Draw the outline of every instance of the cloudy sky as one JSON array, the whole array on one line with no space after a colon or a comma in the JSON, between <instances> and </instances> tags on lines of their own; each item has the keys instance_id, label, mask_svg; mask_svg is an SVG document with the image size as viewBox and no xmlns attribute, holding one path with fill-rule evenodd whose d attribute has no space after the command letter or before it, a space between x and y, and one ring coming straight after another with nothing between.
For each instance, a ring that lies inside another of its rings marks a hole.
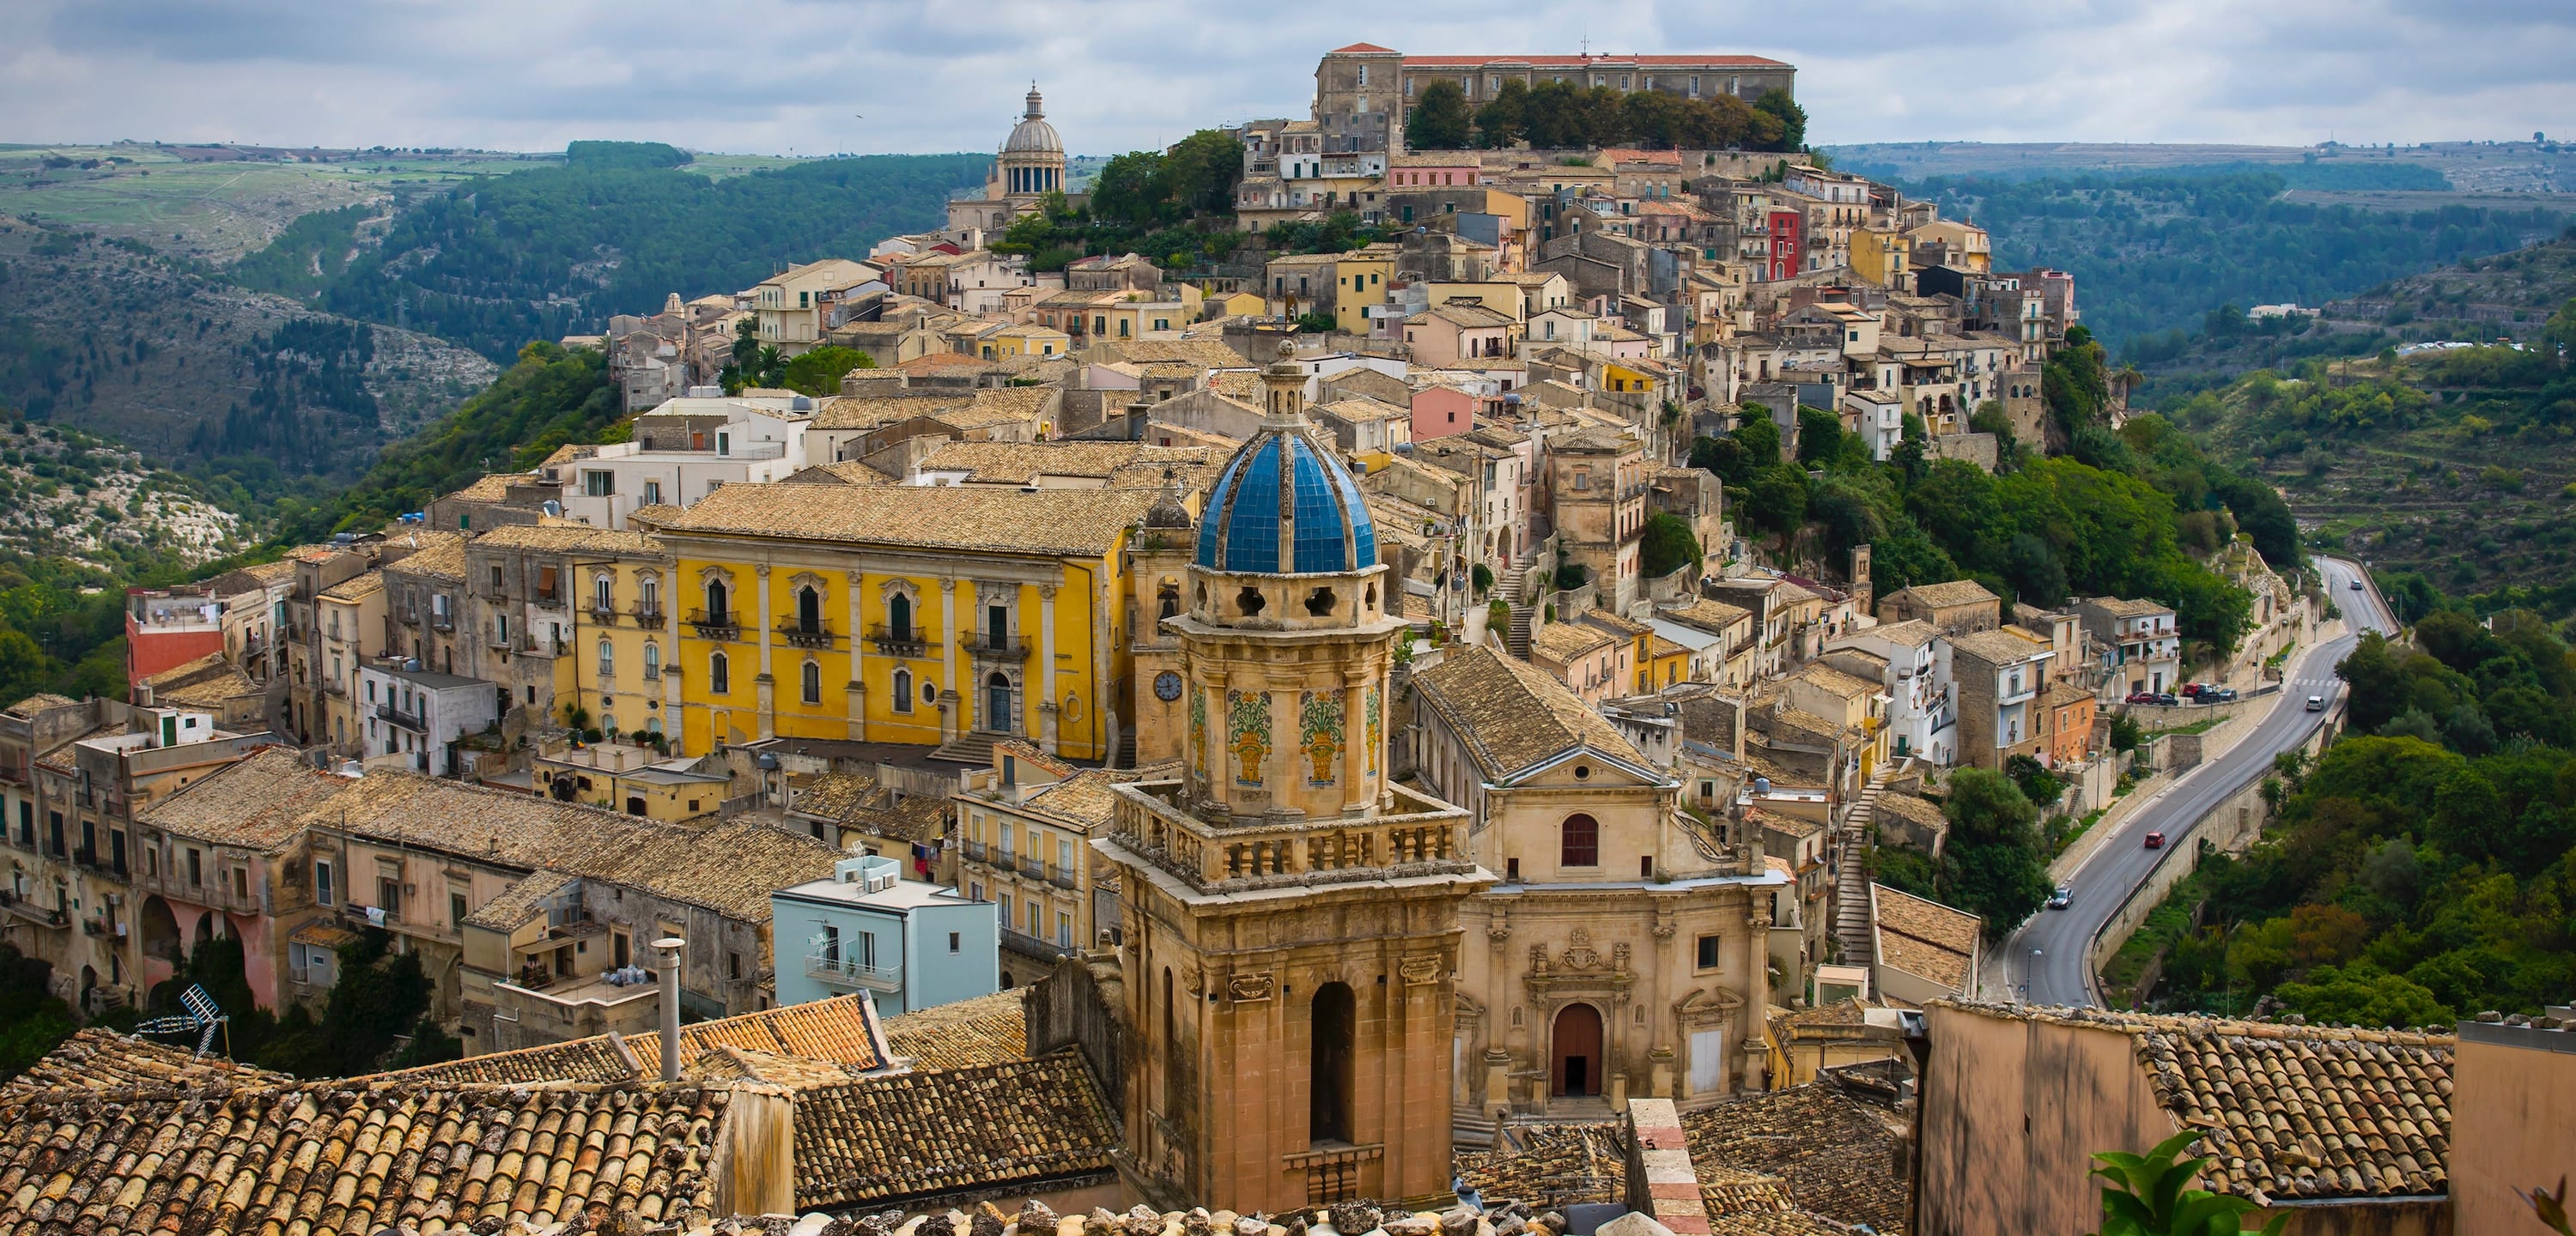
<instances>
[{"instance_id":1,"label":"cloudy sky","mask_svg":"<svg viewBox=\"0 0 2576 1236\"><path fill-rule=\"evenodd\" d=\"M1795 62L1813 141L2046 140L2314 143L2509 138L2576 124L2576 7L2563 0L1849 0L1829 5L1653 0L1603 7L1557 0L1486 0L1481 4L1083 0L0 0L0 141L225 140L265 144L452 146L544 151L578 138L659 139L702 150L799 154L990 149L1007 129L1033 77L1071 150L1096 154L1167 143L1202 125L1307 112L1317 54L1360 39L1422 53L1605 51L1754 53Z\"/></svg>"}]
</instances>

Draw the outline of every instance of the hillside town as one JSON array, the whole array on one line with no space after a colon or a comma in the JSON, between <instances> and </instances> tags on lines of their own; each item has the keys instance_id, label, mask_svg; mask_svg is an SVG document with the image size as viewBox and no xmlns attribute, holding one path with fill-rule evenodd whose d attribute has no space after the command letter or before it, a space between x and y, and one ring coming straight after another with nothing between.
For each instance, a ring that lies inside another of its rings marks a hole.
<instances>
[{"instance_id":1,"label":"hillside town","mask_svg":"<svg viewBox=\"0 0 2576 1236\"><path fill-rule=\"evenodd\" d=\"M211 1050L233 1009L202 999L132 1035L86 1027L1 1091L0 1228L59 1231L754 1232L1017 1236L2074 1232L2099 1222L2088 1155L2206 1131L2204 1185L2309 1231L2506 1232L2551 1173L2535 1075L2567 1080L2576 1015L2368 1029L2020 1003L1980 915L1871 880L1880 850L1942 855L1959 770L2048 773L2047 815L2091 821L2198 757L2212 709L2283 690L2277 666L2336 621L2316 587L2236 541L2222 559L2253 605L2238 647L2197 660L2164 600L2098 595L2041 610L1961 577L1877 593L1870 550L1749 534L1693 446L1767 418L1788 464L1820 410L1879 462L1907 453L1991 472L2053 434L2040 374L2082 320L2070 275L1996 268L1983 228L1792 151L1406 147L1406 111L1435 82L1477 101L1544 80L1744 102L1794 90L1793 66L1746 55L1418 55L1358 42L1320 57L1312 116L1242 123L1236 226L1267 234L1349 216L1381 238L1343 252L1277 253L1186 277L1155 254L1094 254L1049 271L998 244L1018 220L1081 196L1034 85L980 189L947 202L945 227L786 268L749 289L675 288L663 308L562 342L604 351L626 414L619 432L440 496L419 512L200 582L127 596L128 700L27 697L0 710L4 936L84 1018L143 1007L219 943L259 1009L320 1011L371 957L413 958L456 1058L343 1077L285 1077ZM744 381L745 349L863 356L823 395ZM2170 732L2115 746L2123 720Z\"/></svg>"}]
</instances>

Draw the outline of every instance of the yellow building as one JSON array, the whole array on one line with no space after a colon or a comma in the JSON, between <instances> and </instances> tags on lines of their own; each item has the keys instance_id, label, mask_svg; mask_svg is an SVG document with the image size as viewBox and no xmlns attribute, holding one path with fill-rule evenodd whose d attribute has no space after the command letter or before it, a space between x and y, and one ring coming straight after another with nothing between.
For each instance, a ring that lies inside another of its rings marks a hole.
<instances>
[{"instance_id":1,"label":"yellow building","mask_svg":"<svg viewBox=\"0 0 2576 1236\"><path fill-rule=\"evenodd\" d=\"M1910 261L1913 239L1907 234L1896 230L1871 227L1853 230L1850 243L1850 266L1858 277L1891 290L1911 291L1914 285Z\"/></svg>"},{"instance_id":2,"label":"yellow building","mask_svg":"<svg viewBox=\"0 0 2576 1236\"><path fill-rule=\"evenodd\" d=\"M1234 316L1261 316L1267 312L1267 303L1264 298L1253 292L1238 291L1211 295L1203 301L1202 314L1207 318Z\"/></svg>"},{"instance_id":3,"label":"yellow building","mask_svg":"<svg viewBox=\"0 0 2576 1236\"><path fill-rule=\"evenodd\" d=\"M316 596L314 614L321 645L317 674L321 685L320 714L314 739L328 741L334 755L358 755L363 748L364 722L355 699L358 667L383 651L386 628L383 576L372 571L335 585Z\"/></svg>"},{"instance_id":4,"label":"yellow building","mask_svg":"<svg viewBox=\"0 0 2576 1236\"><path fill-rule=\"evenodd\" d=\"M677 822L715 814L726 797L730 779L722 774L691 771L694 759L664 757L652 748L619 742L605 742L577 747L567 746L539 754L531 761L535 791L558 801L579 803L664 822Z\"/></svg>"},{"instance_id":5,"label":"yellow building","mask_svg":"<svg viewBox=\"0 0 2576 1236\"><path fill-rule=\"evenodd\" d=\"M472 658L472 674L508 690L512 706L543 712L555 723L566 723L578 712L589 728L625 733L662 734L667 696L658 671L672 649L668 597L669 558L652 535L566 523L498 527L470 541L465 551L470 623L482 638L463 641Z\"/></svg>"},{"instance_id":6,"label":"yellow building","mask_svg":"<svg viewBox=\"0 0 2576 1236\"><path fill-rule=\"evenodd\" d=\"M1066 355L1070 350L1071 337L1065 332L1041 325L1021 324L1006 326L986 336L982 342L981 358L988 360L1022 356L1048 357Z\"/></svg>"},{"instance_id":7,"label":"yellow building","mask_svg":"<svg viewBox=\"0 0 2576 1236\"><path fill-rule=\"evenodd\" d=\"M679 676L680 731L690 754L776 735L937 745L977 758L995 737L1024 737L1041 750L1075 759L1104 759L1132 709L1129 700L1129 587L1121 550L1159 492L1140 489L1046 490L951 486L725 486L667 524L659 534L674 558L678 643L662 674Z\"/></svg>"},{"instance_id":8,"label":"yellow building","mask_svg":"<svg viewBox=\"0 0 2576 1236\"><path fill-rule=\"evenodd\" d=\"M1366 310L1384 304L1394 275L1393 254L1364 253L1345 254L1334 263L1336 281L1335 314L1338 329L1346 333L1365 334L1370 330Z\"/></svg>"}]
</instances>

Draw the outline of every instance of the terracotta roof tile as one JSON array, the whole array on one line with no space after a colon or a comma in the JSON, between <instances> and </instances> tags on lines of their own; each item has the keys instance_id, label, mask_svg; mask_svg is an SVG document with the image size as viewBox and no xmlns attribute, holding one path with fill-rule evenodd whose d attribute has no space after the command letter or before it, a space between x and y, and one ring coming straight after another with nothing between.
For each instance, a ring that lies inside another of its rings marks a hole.
<instances>
[{"instance_id":1,"label":"terracotta roof tile","mask_svg":"<svg viewBox=\"0 0 2576 1236\"><path fill-rule=\"evenodd\" d=\"M19 1093L0 1097L0 1119L13 1133L0 1147L0 1230L98 1233L227 1232L357 1236L397 1227L428 1234L517 1220L548 1226L578 1216L596 1222L625 1209L653 1224L714 1208L715 1135L728 1095L694 1087L567 1087L550 1089L367 1087L333 1083L300 1087Z\"/></svg>"},{"instance_id":2,"label":"terracotta roof tile","mask_svg":"<svg viewBox=\"0 0 2576 1236\"><path fill-rule=\"evenodd\" d=\"M0 1095L14 1097L22 1092L50 1090L114 1090L150 1086L267 1085L291 1083L292 1077L236 1063L219 1056L197 1056L193 1050L140 1039L93 1027L79 1030L10 1081Z\"/></svg>"},{"instance_id":3,"label":"terracotta roof tile","mask_svg":"<svg viewBox=\"0 0 2576 1236\"><path fill-rule=\"evenodd\" d=\"M1977 915L1874 883L1870 888L1876 910L1879 960L1900 970L1944 985L1955 991L1964 991L1974 971L1982 920Z\"/></svg>"},{"instance_id":4,"label":"terracotta roof tile","mask_svg":"<svg viewBox=\"0 0 2576 1236\"><path fill-rule=\"evenodd\" d=\"M1100 1179L1110 1175L1120 1136L1104 1096L1077 1055L1068 1050L1032 1060L896 1075L804 1090L795 1095L794 1148L799 1210L904 1204L966 1192L1040 1192L1042 1184Z\"/></svg>"},{"instance_id":5,"label":"terracotta roof tile","mask_svg":"<svg viewBox=\"0 0 2576 1236\"><path fill-rule=\"evenodd\" d=\"M471 544L475 550L516 549L558 553L656 555L664 552L660 542L648 533L604 529L574 524L505 525L481 534Z\"/></svg>"},{"instance_id":6,"label":"terracotta roof tile","mask_svg":"<svg viewBox=\"0 0 2576 1236\"><path fill-rule=\"evenodd\" d=\"M1711 1168L1730 1168L1778 1178L1799 1207L1846 1225L1864 1223L1883 1234L1905 1233L1910 1200L1900 1135L1887 1118L1828 1085L1810 1084L1784 1090L1745 1095L1682 1115L1694 1166L1704 1173Z\"/></svg>"},{"instance_id":7,"label":"terracotta roof tile","mask_svg":"<svg viewBox=\"0 0 2576 1236\"><path fill-rule=\"evenodd\" d=\"M1068 489L1031 492L996 486L888 486L726 485L665 525L667 535L748 535L843 543L1044 554L1092 555L1107 552L1159 495L1148 489Z\"/></svg>"},{"instance_id":8,"label":"terracotta roof tile","mask_svg":"<svg viewBox=\"0 0 2576 1236\"><path fill-rule=\"evenodd\" d=\"M889 1048L898 1060L909 1059L916 1069L952 1069L989 1065L1027 1058L1025 989L1008 990L894 1016L882 1023Z\"/></svg>"},{"instance_id":9,"label":"terracotta roof tile","mask_svg":"<svg viewBox=\"0 0 2576 1236\"><path fill-rule=\"evenodd\" d=\"M316 770L288 748L262 749L145 808L137 817L136 823L211 843L274 853L289 844L302 831L305 814L357 786L357 781Z\"/></svg>"},{"instance_id":10,"label":"terracotta roof tile","mask_svg":"<svg viewBox=\"0 0 2576 1236\"><path fill-rule=\"evenodd\" d=\"M1585 744L1611 757L1643 765L1644 757L1605 719L1548 674L1482 647L1466 647L1450 654L1440 665L1416 674L1412 681L1426 703L1449 722L1489 780L1504 781L1543 761Z\"/></svg>"},{"instance_id":11,"label":"terracotta roof tile","mask_svg":"<svg viewBox=\"0 0 2576 1236\"><path fill-rule=\"evenodd\" d=\"M1913 585L1896 594L1930 606L1945 607L1972 604L1999 603L1999 598L1975 581L1962 579L1930 584Z\"/></svg>"},{"instance_id":12,"label":"terracotta roof tile","mask_svg":"<svg viewBox=\"0 0 2576 1236\"><path fill-rule=\"evenodd\" d=\"M1620 1122L1518 1126L1504 1135L1511 1140L1485 1152L1463 1152L1453 1155L1454 1173L1478 1193L1487 1206L1520 1201L1541 1212L1571 1205L1619 1202L1625 1197L1625 1138Z\"/></svg>"}]
</instances>

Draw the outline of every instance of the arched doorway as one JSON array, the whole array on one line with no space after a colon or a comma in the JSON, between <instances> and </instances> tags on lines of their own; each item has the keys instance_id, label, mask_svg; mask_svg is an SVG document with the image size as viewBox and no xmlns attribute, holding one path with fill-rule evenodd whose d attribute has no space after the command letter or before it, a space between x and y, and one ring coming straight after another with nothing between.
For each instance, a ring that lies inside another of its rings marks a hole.
<instances>
[{"instance_id":1,"label":"arched doorway","mask_svg":"<svg viewBox=\"0 0 2576 1236\"><path fill-rule=\"evenodd\" d=\"M1604 1026L1600 1012L1589 1003L1573 1003L1561 1010L1555 1019L1551 1044L1551 1094L1557 1096L1591 1096L1601 1093Z\"/></svg>"},{"instance_id":2,"label":"arched doorway","mask_svg":"<svg viewBox=\"0 0 2576 1236\"><path fill-rule=\"evenodd\" d=\"M141 910L141 950L144 956L174 963L181 959L180 930L169 904L158 894L147 896Z\"/></svg>"},{"instance_id":3,"label":"arched doorway","mask_svg":"<svg viewBox=\"0 0 2576 1236\"><path fill-rule=\"evenodd\" d=\"M1321 985L1312 1000L1310 1031L1310 1143L1354 1143L1354 1126L1356 1009L1354 993L1346 983L1334 982Z\"/></svg>"},{"instance_id":4,"label":"arched doorway","mask_svg":"<svg viewBox=\"0 0 2576 1236\"><path fill-rule=\"evenodd\" d=\"M997 671L988 677L986 689L985 727L995 732L1006 733L1011 732L1012 709L1011 704L1011 685L1007 675Z\"/></svg>"}]
</instances>

